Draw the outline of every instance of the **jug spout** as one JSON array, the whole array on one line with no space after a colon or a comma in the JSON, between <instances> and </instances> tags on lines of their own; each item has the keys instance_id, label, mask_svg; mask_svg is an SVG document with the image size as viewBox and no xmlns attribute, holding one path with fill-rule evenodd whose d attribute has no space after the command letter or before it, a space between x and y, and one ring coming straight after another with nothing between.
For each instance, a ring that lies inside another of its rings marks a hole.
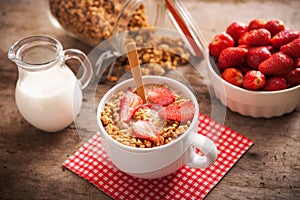
<instances>
[{"instance_id":1,"label":"jug spout","mask_svg":"<svg viewBox=\"0 0 300 200\"><path fill-rule=\"evenodd\" d=\"M56 40L54 38L42 36L32 36L20 40L14 43L10 48L8 54L8 58L14 62L18 65L29 70L38 70L47 68L49 64L58 61L62 59L63 49L60 43Z\"/></svg>"},{"instance_id":2,"label":"jug spout","mask_svg":"<svg viewBox=\"0 0 300 200\"><path fill-rule=\"evenodd\" d=\"M8 52L8 57L12 62L17 63L18 63L18 58L17 60L16 54L13 47L10 47L9 51Z\"/></svg>"}]
</instances>

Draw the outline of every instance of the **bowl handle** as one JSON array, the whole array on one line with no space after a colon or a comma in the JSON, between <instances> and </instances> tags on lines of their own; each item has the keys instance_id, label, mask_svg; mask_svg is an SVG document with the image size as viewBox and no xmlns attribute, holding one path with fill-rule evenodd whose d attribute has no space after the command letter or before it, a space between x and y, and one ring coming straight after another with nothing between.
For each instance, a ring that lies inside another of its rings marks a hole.
<instances>
[{"instance_id":1,"label":"bowl handle","mask_svg":"<svg viewBox=\"0 0 300 200\"><path fill-rule=\"evenodd\" d=\"M218 154L216 146L214 142L205 136L204 136L200 134L196 134L196 135L190 149L188 161L186 163L189 167L200 168L206 168L210 166L214 163L216 159ZM197 147L204 155L205 156L202 156L195 152Z\"/></svg>"}]
</instances>

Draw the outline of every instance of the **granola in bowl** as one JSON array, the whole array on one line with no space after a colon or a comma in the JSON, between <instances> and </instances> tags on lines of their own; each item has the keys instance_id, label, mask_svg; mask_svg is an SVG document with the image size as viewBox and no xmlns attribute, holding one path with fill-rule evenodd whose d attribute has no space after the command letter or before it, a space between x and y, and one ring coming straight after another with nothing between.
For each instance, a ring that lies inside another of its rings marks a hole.
<instances>
[{"instance_id":1,"label":"granola in bowl","mask_svg":"<svg viewBox=\"0 0 300 200\"><path fill-rule=\"evenodd\" d=\"M171 89L167 84L151 84L145 84L145 91L147 98L146 102L142 101L141 97L136 94L134 89L129 88L125 91L121 90L112 96L105 104L104 108L101 112L100 119L106 132L115 140L125 145L140 148L150 148L159 146L170 143L184 133L188 128L194 116L195 112L194 104L177 90Z\"/></svg>"}]
</instances>

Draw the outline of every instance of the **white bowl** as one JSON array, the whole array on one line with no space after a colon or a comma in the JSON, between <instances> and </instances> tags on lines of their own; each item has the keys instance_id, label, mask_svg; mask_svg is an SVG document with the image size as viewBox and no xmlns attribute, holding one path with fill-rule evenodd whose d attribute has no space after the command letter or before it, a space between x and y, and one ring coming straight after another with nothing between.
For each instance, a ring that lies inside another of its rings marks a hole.
<instances>
[{"instance_id":1,"label":"white bowl","mask_svg":"<svg viewBox=\"0 0 300 200\"><path fill-rule=\"evenodd\" d=\"M166 84L172 88L178 90L184 96L192 101L195 106L195 114L187 130L182 135L172 142L153 148L138 148L125 145L113 139L105 129L100 119L101 113L104 109L106 103L111 97L119 91L128 89L130 87L134 87L134 79L129 79L121 82L109 90L101 99L97 111L97 120L104 148L110 160L118 169L130 175L140 178L146 178L150 179L163 177L174 172L184 164L186 164L190 167L199 168L205 168L213 164L217 156L217 149L214 143L209 139L197 133L199 108L197 100L194 94L187 86L176 80L171 78L160 76L143 76L143 80L144 84L149 84L153 83L160 84ZM195 152L195 148L200 149L206 156L200 156Z\"/></svg>"},{"instance_id":2,"label":"white bowl","mask_svg":"<svg viewBox=\"0 0 300 200\"><path fill-rule=\"evenodd\" d=\"M208 77L211 83L214 92L217 98L221 101L223 105L227 106L230 110L234 111L246 116L269 118L283 115L291 112L297 108L300 104L300 85L289 88L284 90L274 91L252 91L241 88L229 83L220 77L220 75L217 71L217 68L213 60L209 58L208 61Z\"/></svg>"}]
</instances>

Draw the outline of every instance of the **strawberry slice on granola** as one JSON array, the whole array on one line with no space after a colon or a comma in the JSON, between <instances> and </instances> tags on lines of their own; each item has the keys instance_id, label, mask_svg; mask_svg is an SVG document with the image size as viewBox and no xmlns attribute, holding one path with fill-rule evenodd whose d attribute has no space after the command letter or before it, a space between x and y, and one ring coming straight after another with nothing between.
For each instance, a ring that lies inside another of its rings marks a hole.
<instances>
[{"instance_id":1,"label":"strawberry slice on granola","mask_svg":"<svg viewBox=\"0 0 300 200\"><path fill-rule=\"evenodd\" d=\"M127 91L124 95L120 102L120 121L128 122L133 116L135 111L137 107L143 104L143 99L138 95L131 91Z\"/></svg>"},{"instance_id":2,"label":"strawberry slice on granola","mask_svg":"<svg viewBox=\"0 0 300 200\"><path fill-rule=\"evenodd\" d=\"M148 91L148 100L153 103L156 104L163 105L161 106L166 106L174 102L175 101L175 97L171 91L166 87L160 86L162 87L158 87L152 88L152 89Z\"/></svg>"},{"instance_id":3,"label":"strawberry slice on granola","mask_svg":"<svg viewBox=\"0 0 300 200\"><path fill-rule=\"evenodd\" d=\"M132 126L133 133L136 137L153 141L154 142L158 142L160 139L160 135L158 131L156 126L149 121L141 120L137 120L139 121L134 122Z\"/></svg>"},{"instance_id":4,"label":"strawberry slice on granola","mask_svg":"<svg viewBox=\"0 0 300 200\"><path fill-rule=\"evenodd\" d=\"M162 108L159 112L159 116L160 116L168 120L172 120L180 122L185 122L190 120L194 117L195 111L195 107L193 103L191 102L182 102L178 104L172 104L166 107Z\"/></svg>"}]
</instances>

